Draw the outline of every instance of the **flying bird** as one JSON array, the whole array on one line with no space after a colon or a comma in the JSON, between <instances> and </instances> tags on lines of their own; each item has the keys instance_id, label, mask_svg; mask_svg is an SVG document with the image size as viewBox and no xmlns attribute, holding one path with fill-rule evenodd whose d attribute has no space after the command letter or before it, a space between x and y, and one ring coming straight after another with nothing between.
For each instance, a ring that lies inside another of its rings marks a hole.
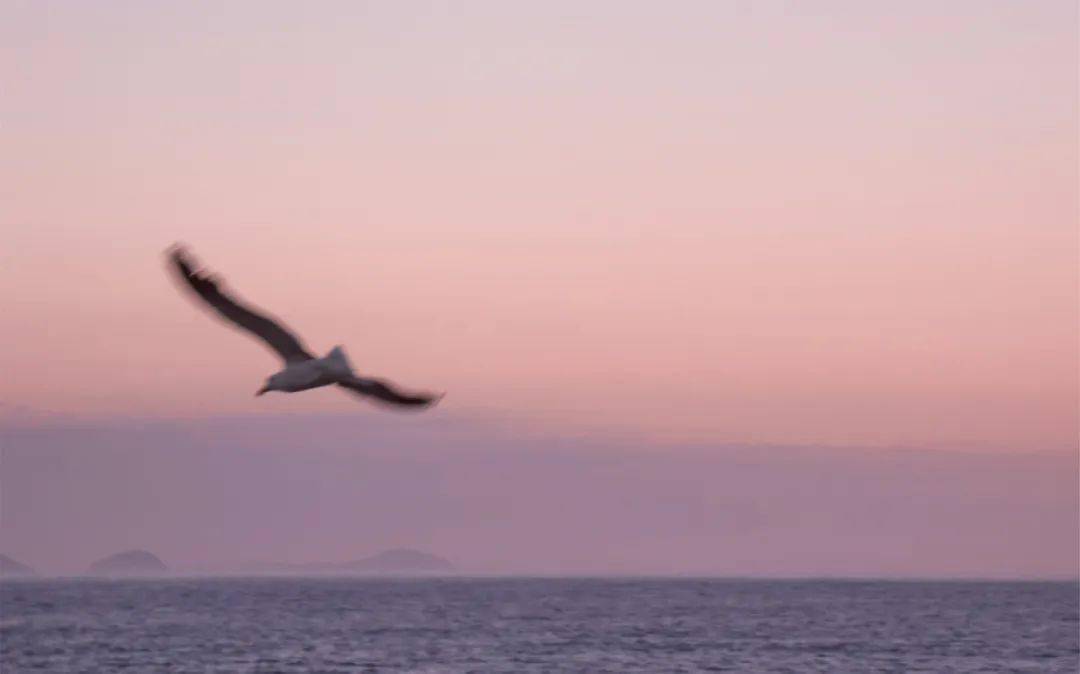
<instances>
[{"instance_id":1,"label":"flying bird","mask_svg":"<svg viewBox=\"0 0 1080 674\"><path fill-rule=\"evenodd\" d=\"M173 246L168 253L171 265L179 276L192 291L226 320L260 338L281 357L284 365L282 370L269 376L262 387L256 392L256 396L272 391L294 392L331 385L337 385L355 394L393 406L419 408L432 406L442 398L441 394L419 393L404 393L386 380L356 376L341 346L335 346L326 356L319 358L311 354L296 336L280 323L243 304L221 290L220 279L196 268L186 250L179 246Z\"/></svg>"}]
</instances>

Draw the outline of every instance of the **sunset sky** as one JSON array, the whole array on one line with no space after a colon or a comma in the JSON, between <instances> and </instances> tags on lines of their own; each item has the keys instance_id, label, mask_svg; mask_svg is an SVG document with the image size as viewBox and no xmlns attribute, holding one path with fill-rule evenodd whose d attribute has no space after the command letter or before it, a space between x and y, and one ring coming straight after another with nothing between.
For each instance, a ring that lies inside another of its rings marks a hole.
<instances>
[{"instance_id":1,"label":"sunset sky","mask_svg":"<svg viewBox=\"0 0 1080 674\"><path fill-rule=\"evenodd\" d=\"M370 409L335 390L252 397L278 360L254 340L222 326L177 289L165 272L162 252L181 240L237 294L283 318L320 354L342 343L359 371L449 395L422 423L468 423L475 433L509 424L552 437L614 443L599 452L673 453L673 447L818 447L866 458L901 449L979 456L1036 455L1074 470L1078 428L1078 10L1075 1L557 2L11 2L0 8L0 291L3 297L0 417L17 426L31 419L54 442L61 426L103 424L123 435L135 425L303 415L364 416ZM10 434L4 444L3 527L29 531L11 481L52 484L43 463L10 457L46 440ZM1046 508L1063 518L1043 541L1075 542L1076 494L1049 468L1038 479L1061 498ZM942 492L1008 489L958 468ZM48 565L63 556L44 537L25 536L25 548ZM1077 547L1064 545L1051 565L1015 566L1033 573L1073 566ZM512 441L492 431L480 444L494 451ZM303 452L282 439L274 452Z\"/></svg>"}]
</instances>

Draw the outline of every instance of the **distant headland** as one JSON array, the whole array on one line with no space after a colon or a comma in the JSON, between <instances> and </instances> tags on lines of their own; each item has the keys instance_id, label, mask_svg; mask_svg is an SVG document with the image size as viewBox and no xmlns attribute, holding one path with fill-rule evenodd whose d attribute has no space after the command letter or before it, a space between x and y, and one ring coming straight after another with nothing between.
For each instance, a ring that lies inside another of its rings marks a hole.
<instances>
[{"instance_id":1,"label":"distant headland","mask_svg":"<svg viewBox=\"0 0 1080 674\"><path fill-rule=\"evenodd\" d=\"M370 557L347 563L345 566L354 571L376 573L443 573L455 571L454 565L446 559L427 553L410 549L393 549L384 551Z\"/></svg>"},{"instance_id":2,"label":"distant headland","mask_svg":"<svg viewBox=\"0 0 1080 674\"><path fill-rule=\"evenodd\" d=\"M32 568L5 555L0 554L0 577L14 578L21 577L32 577L37 575L36 571Z\"/></svg>"},{"instance_id":3,"label":"distant headland","mask_svg":"<svg viewBox=\"0 0 1080 674\"><path fill-rule=\"evenodd\" d=\"M151 553L143 550L132 550L115 554L97 561L89 565L88 574L98 576L142 576L167 574L170 570L158 557Z\"/></svg>"},{"instance_id":4,"label":"distant headland","mask_svg":"<svg viewBox=\"0 0 1080 674\"><path fill-rule=\"evenodd\" d=\"M457 569L450 561L432 554L411 549L390 549L362 559L338 563L324 563L275 565L269 569L276 573L335 575L439 575L454 573Z\"/></svg>"}]
</instances>

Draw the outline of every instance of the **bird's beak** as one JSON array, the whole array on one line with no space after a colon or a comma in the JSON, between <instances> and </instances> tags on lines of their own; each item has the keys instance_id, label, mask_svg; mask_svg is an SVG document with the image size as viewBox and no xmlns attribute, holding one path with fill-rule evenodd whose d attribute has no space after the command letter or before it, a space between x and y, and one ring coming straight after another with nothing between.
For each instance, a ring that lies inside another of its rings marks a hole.
<instances>
[{"instance_id":1,"label":"bird's beak","mask_svg":"<svg viewBox=\"0 0 1080 674\"><path fill-rule=\"evenodd\" d=\"M259 389L255 394L256 397L261 395L269 391L270 390L268 386L265 385Z\"/></svg>"}]
</instances>

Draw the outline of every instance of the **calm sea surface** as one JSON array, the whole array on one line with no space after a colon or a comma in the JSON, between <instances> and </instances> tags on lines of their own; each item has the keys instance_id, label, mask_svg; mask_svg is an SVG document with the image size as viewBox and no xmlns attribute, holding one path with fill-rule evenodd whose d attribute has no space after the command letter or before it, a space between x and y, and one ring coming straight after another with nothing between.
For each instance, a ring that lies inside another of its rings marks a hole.
<instances>
[{"instance_id":1,"label":"calm sea surface","mask_svg":"<svg viewBox=\"0 0 1080 674\"><path fill-rule=\"evenodd\" d=\"M375 671L448 672L829 672L1078 672L1079 584L1071 583L893 582L800 582L710 580L491 579L370 580L360 579L178 579L121 581L83 580L7 581L0 583L0 670L4 672L352 672Z\"/></svg>"}]
</instances>

